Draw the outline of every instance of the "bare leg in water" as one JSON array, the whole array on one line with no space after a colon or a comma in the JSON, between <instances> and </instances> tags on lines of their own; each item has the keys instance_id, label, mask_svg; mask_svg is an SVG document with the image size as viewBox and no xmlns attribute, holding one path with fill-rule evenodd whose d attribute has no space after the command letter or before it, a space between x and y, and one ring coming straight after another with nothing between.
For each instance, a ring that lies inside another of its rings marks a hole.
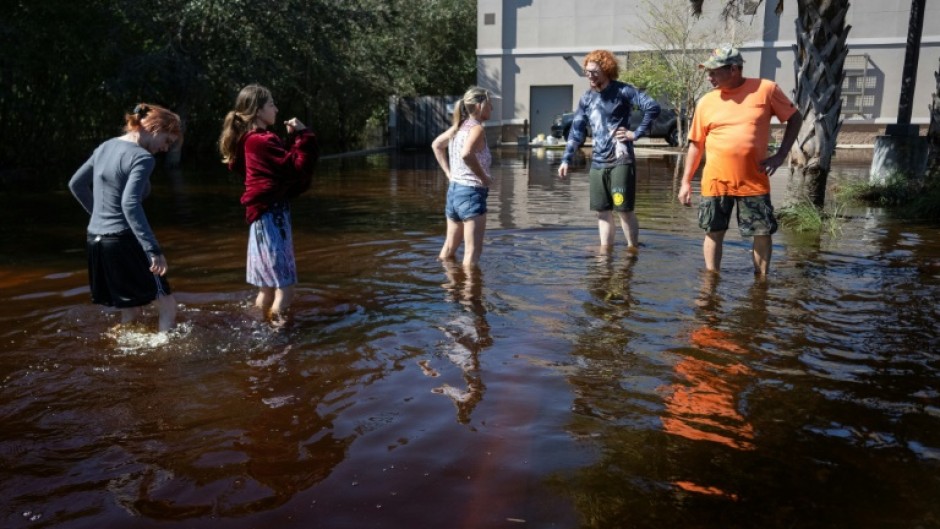
<instances>
[{"instance_id":1,"label":"bare leg in water","mask_svg":"<svg viewBox=\"0 0 940 529\"><path fill-rule=\"evenodd\" d=\"M158 332L164 332L169 331L176 325L177 305L174 295L159 295L154 302L158 310L159 317L158 324ZM121 324L126 325L136 322L142 314L142 307L121 308Z\"/></svg>"},{"instance_id":2,"label":"bare leg in water","mask_svg":"<svg viewBox=\"0 0 940 529\"><path fill-rule=\"evenodd\" d=\"M457 250L464 241L464 232L463 223L447 218L447 224L446 239L438 258L443 261L454 260L456 255Z\"/></svg>"},{"instance_id":3,"label":"bare leg in water","mask_svg":"<svg viewBox=\"0 0 940 529\"><path fill-rule=\"evenodd\" d=\"M255 307L260 310L265 319L269 319L275 323L282 323L286 322L288 315L288 311L294 296L294 285L281 288L267 287L260 287L255 303Z\"/></svg>"},{"instance_id":4,"label":"bare leg in water","mask_svg":"<svg viewBox=\"0 0 940 529\"><path fill-rule=\"evenodd\" d=\"M614 243L616 230L613 224L613 212L609 211L597 211L598 225L598 230L601 246L601 251L605 253L612 250ZM627 244L628 250L634 252L637 250L639 225L635 212L618 212L617 213Z\"/></svg>"}]
</instances>

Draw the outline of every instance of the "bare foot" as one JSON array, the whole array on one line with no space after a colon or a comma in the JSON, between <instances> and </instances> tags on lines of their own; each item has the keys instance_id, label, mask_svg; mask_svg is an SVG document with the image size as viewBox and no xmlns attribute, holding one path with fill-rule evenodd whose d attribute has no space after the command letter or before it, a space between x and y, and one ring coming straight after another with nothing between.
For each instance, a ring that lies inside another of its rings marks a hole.
<instances>
[{"instance_id":1,"label":"bare foot","mask_svg":"<svg viewBox=\"0 0 940 529\"><path fill-rule=\"evenodd\" d=\"M276 312L272 312L270 316L270 323L273 329L278 330L283 330L287 328L291 321L289 315L285 313Z\"/></svg>"}]
</instances>

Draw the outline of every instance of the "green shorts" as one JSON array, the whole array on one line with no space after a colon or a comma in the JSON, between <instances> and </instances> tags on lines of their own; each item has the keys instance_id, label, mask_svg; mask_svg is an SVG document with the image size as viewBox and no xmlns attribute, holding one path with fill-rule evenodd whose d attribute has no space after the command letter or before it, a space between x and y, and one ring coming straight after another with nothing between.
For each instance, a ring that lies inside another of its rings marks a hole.
<instances>
[{"instance_id":1,"label":"green shorts","mask_svg":"<svg viewBox=\"0 0 940 529\"><path fill-rule=\"evenodd\" d=\"M775 233L778 227L769 195L740 197L729 196L709 197L702 197L699 207L699 226L708 232L727 231L733 207L737 204L737 221L741 236L771 235Z\"/></svg>"},{"instance_id":2,"label":"green shorts","mask_svg":"<svg viewBox=\"0 0 940 529\"><path fill-rule=\"evenodd\" d=\"M633 211L635 206L636 174L633 163L598 169L592 168L589 173L590 191L590 209L594 211L608 211L629 212Z\"/></svg>"}]
</instances>

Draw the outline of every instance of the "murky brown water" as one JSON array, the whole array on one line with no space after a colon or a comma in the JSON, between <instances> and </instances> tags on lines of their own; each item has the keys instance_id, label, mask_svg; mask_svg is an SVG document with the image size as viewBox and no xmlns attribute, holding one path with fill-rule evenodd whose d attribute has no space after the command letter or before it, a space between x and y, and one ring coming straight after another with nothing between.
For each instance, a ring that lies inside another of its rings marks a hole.
<instances>
[{"instance_id":1,"label":"murky brown water","mask_svg":"<svg viewBox=\"0 0 940 529\"><path fill-rule=\"evenodd\" d=\"M171 282L182 305L180 330L166 337L138 332L109 333L117 318L88 303L83 250L85 215L63 187L54 193L0 194L0 421L0 526L73 528L656 527L940 527L940 235L937 228L899 222L876 210L855 210L838 236L782 233L775 237L773 273L766 283L754 282L744 242L730 232L720 282L701 275L701 237L692 210L675 205L670 158L652 156L639 160L641 238L645 245L638 259L596 256L596 223L587 208L586 174L579 172L568 183L555 180L555 153L512 151L499 158L481 274L448 269L435 260L443 235L444 180L426 153L324 160L314 191L293 204L300 279L294 328L278 334L252 321L245 309L254 292L243 282L246 232L238 203L239 183L219 170L159 176L147 209L171 265ZM835 169L841 179L865 178L865 160Z\"/></svg>"}]
</instances>

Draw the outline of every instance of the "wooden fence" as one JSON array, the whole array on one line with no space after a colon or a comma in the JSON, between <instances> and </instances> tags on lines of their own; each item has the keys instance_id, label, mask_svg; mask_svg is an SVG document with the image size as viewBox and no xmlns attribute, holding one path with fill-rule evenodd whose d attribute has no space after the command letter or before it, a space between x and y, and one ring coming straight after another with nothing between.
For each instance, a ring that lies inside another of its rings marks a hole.
<instances>
[{"instance_id":1,"label":"wooden fence","mask_svg":"<svg viewBox=\"0 0 940 529\"><path fill-rule=\"evenodd\" d=\"M405 98L391 97L389 104L389 145L399 149L416 149L429 147L436 137L450 126L452 115L452 105L459 100L459 96L421 96L417 97Z\"/></svg>"}]
</instances>

